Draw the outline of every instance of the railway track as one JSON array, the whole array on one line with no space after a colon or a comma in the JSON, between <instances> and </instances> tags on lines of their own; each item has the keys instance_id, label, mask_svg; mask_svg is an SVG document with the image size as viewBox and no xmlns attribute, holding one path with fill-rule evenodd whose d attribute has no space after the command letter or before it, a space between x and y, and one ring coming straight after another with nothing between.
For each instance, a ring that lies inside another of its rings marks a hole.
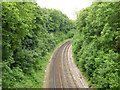
<instances>
[{"instance_id":1,"label":"railway track","mask_svg":"<svg viewBox=\"0 0 120 90\"><path fill-rule=\"evenodd\" d=\"M68 41L58 47L53 53L51 57L47 66L47 67L44 79L44 83L43 88L88 88L87 82L86 81L83 77L83 76L80 75L80 72L75 65L73 61L72 54L72 48L71 41Z\"/></svg>"}]
</instances>

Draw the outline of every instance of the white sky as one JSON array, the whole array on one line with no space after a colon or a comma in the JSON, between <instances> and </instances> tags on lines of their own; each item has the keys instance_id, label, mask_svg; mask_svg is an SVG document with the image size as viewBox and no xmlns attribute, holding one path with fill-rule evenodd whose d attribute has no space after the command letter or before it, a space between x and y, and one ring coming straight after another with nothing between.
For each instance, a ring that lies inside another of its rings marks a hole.
<instances>
[{"instance_id":1,"label":"white sky","mask_svg":"<svg viewBox=\"0 0 120 90\"><path fill-rule=\"evenodd\" d=\"M87 7L91 5L93 0L36 0L36 1L41 8L49 8L50 9L51 8L56 9L61 11L68 16L68 18L72 19L73 20L77 19L76 18L75 13L75 11L80 11L82 9Z\"/></svg>"}]
</instances>

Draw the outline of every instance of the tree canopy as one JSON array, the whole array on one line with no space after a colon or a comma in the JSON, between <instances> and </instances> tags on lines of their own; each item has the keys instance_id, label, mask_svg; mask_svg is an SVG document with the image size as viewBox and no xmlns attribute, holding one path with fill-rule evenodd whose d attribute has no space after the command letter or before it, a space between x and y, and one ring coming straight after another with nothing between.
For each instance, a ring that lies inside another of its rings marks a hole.
<instances>
[{"instance_id":1,"label":"tree canopy","mask_svg":"<svg viewBox=\"0 0 120 90\"><path fill-rule=\"evenodd\" d=\"M119 11L120 6L120 2L94 2L91 6L87 8L80 11L79 15L77 18L76 23L76 27L77 29L72 41L73 49L73 55L75 59L77 65L81 70L87 78L89 82L89 86L91 86L101 88L119 88L120 84L119 82L120 80L120 9Z\"/></svg>"},{"instance_id":2,"label":"tree canopy","mask_svg":"<svg viewBox=\"0 0 120 90\"><path fill-rule=\"evenodd\" d=\"M46 67L46 63L49 59L48 54L52 51L53 51L55 46L60 42L71 37L69 30L74 29L72 21L68 19L68 17L60 11L53 9L40 8L35 2L13 2L7 3L9 2L3 2L2 5L2 39L3 37L2 44L2 49L3 67L2 72L3 70L2 77L3 88L38 88L42 87L44 74L44 71Z\"/></svg>"}]
</instances>

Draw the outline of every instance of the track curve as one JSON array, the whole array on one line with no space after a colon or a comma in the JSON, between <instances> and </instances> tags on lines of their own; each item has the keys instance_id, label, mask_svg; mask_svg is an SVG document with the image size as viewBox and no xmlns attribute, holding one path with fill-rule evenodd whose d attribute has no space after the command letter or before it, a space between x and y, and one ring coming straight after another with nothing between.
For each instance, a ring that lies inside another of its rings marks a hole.
<instances>
[{"instance_id":1,"label":"track curve","mask_svg":"<svg viewBox=\"0 0 120 90\"><path fill-rule=\"evenodd\" d=\"M73 61L72 54L72 49L71 40L68 41L59 46L53 53L48 63L47 68L45 73L44 82L43 88L88 88L88 85L85 79L81 74L79 70L76 66Z\"/></svg>"}]
</instances>

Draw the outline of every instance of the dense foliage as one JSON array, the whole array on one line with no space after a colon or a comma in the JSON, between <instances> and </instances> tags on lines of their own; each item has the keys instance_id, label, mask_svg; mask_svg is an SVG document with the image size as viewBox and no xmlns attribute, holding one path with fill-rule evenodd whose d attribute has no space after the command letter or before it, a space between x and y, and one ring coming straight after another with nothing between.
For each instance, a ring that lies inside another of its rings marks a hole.
<instances>
[{"instance_id":1,"label":"dense foliage","mask_svg":"<svg viewBox=\"0 0 120 90\"><path fill-rule=\"evenodd\" d=\"M46 63L49 59L48 55L54 48L58 43L65 39L70 38L74 35L73 34L70 30L74 30L73 23L66 15L62 14L62 12L57 10L51 9L40 8L35 2L16 2L7 3L9 2L6 2L2 3L2 51L3 65L2 79L3 87L6 88L38 88L42 87L44 74L44 71L46 67Z\"/></svg>"},{"instance_id":2,"label":"dense foliage","mask_svg":"<svg viewBox=\"0 0 120 90\"><path fill-rule=\"evenodd\" d=\"M120 2L94 2L91 6L81 11L80 12L76 22L76 26L77 30L73 39L72 46L73 44L73 52L76 64L80 68L83 73L87 78L89 82L89 86L93 85L93 87L104 88L120 88L120 45Z\"/></svg>"}]
</instances>

